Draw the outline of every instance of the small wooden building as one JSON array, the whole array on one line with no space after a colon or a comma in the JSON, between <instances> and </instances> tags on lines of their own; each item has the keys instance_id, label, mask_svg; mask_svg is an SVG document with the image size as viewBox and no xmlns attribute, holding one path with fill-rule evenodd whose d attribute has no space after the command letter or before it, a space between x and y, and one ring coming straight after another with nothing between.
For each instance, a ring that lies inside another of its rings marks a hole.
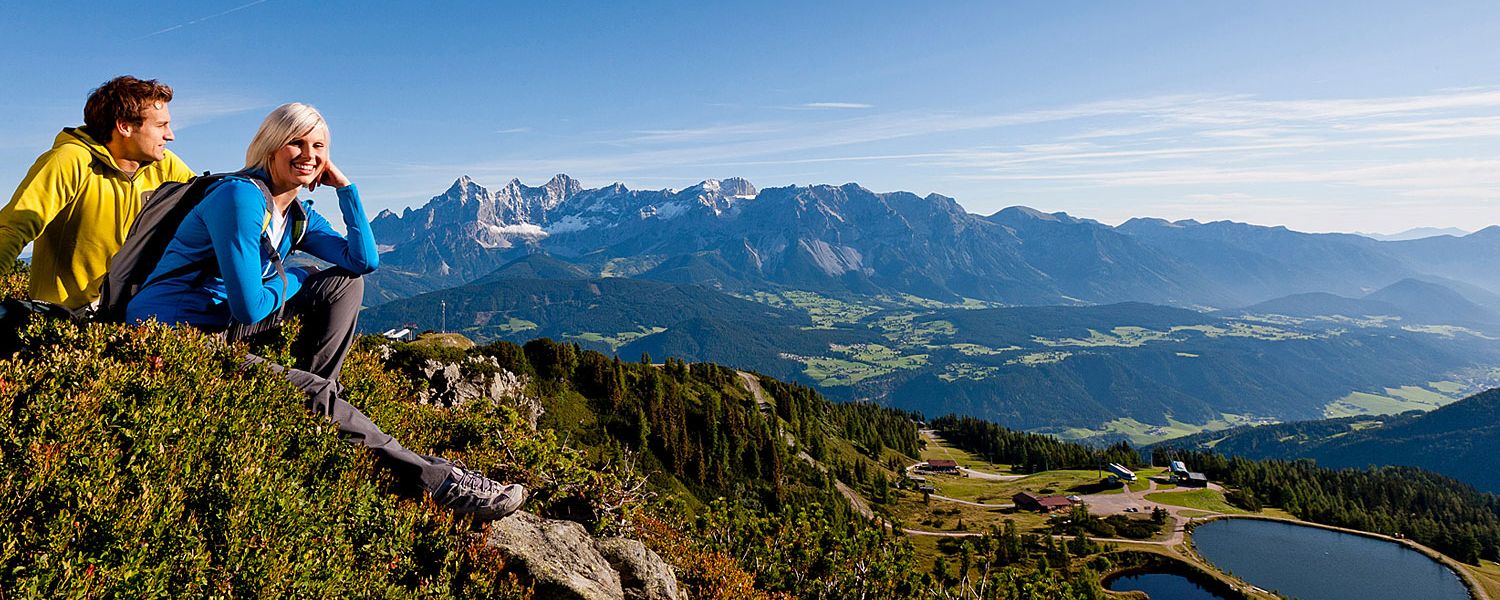
<instances>
[{"instance_id":1,"label":"small wooden building","mask_svg":"<svg viewBox=\"0 0 1500 600\"><path fill-rule=\"evenodd\" d=\"M927 462L926 466L923 470L931 473L954 474L959 474L959 468L956 461L948 459L932 459Z\"/></svg>"},{"instance_id":2,"label":"small wooden building","mask_svg":"<svg viewBox=\"0 0 1500 600\"><path fill-rule=\"evenodd\" d=\"M1039 496L1023 490L1014 495L1012 499L1018 509L1047 513L1071 508L1074 502L1063 496Z\"/></svg>"}]
</instances>

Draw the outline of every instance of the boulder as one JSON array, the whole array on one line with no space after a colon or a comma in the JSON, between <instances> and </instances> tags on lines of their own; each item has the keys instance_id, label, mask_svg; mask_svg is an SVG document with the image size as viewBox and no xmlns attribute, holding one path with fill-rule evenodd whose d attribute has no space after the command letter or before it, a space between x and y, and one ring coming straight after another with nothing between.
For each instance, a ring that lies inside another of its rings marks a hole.
<instances>
[{"instance_id":1,"label":"boulder","mask_svg":"<svg viewBox=\"0 0 1500 600\"><path fill-rule=\"evenodd\" d=\"M454 408L478 398L494 398L504 401L513 408L534 427L543 410L539 401L523 394L528 381L525 377L501 368L493 357L467 357L464 363L449 363L427 359L421 369L422 374L428 381L428 387L419 394L418 399L422 403Z\"/></svg>"},{"instance_id":2,"label":"boulder","mask_svg":"<svg viewBox=\"0 0 1500 600\"><path fill-rule=\"evenodd\" d=\"M673 570L662 558L639 541L623 538L604 538L597 541L598 550L618 573L624 590L624 597L628 600L684 600L685 596L679 590Z\"/></svg>"},{"instance_id":3,"label":"boulder","mask_svg":"<svg viewBox=\"0 0 1500 600\"><path fill-rule=\"evenodd\" d=\"M522 575L534 582L537 597L573 600L625 600L620 577L596 547L593 539L580 524L567 521L546 520L532 513L518 512L491 524L487 543L499 550Z\"/></svg>"}]
</instances>

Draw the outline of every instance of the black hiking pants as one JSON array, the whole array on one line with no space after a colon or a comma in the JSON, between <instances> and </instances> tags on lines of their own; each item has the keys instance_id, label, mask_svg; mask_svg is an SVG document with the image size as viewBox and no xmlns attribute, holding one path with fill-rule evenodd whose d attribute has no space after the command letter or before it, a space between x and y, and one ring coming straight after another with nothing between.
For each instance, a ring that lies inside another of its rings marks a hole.
<instances>
[{"instance_id":1,"label":"black hiking pants","mask_svg":"<svg viewBox=\"0 0 1500 600\"><path fill-rule=\"evenodd\" d=\"M363 299L364 282L358 275L341 268L329 268L309 276L299 291L286 303L284 311L251 325L232 324L224 333L226 340L254 342L275 334L283 318L301 316L301 332L292 345L294 368L273 364L268 366L308 395L307 408L338 424L340 432L348 442L369 448L404 480L419 485L428 492L435 491L453 470L452 464L444 459L414 453L384 432L359 410L341 398L343 388L338 382L339 373L355 336L358 314ZM248 355L247 364L268 363L263 357Z\"/></svg>"}]
</instances>

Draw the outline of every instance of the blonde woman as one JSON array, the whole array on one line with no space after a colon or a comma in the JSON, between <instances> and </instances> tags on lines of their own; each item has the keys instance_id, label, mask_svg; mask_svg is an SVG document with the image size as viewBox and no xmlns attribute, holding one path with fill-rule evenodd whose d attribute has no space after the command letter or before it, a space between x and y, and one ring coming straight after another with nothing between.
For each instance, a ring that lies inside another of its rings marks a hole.
<instances>
[{"instance_id":1,"label":"blonde woman","mask_svg":"<svg viewBox=\"0 0 1500 600\"><path fill-rule=\"evenodd\" d=\"M339 397L338 375L353 339L364 287L360 276L376 269L380 258L356 187L329 158L329 128L320 113L311 106L292 102L276 108L264 120L247 150L245 169L218 182L186 216L146 284L127 306L127 320L137 322L152 318L167 324L184 324L224 334L229 341L250 340L273 333L285 317L302 316L302 331L293 346L295 369L272 366L309 394L309 408L340 424L340 431L352 442L369 447L407 479L418 484L441 504L484 518L497 518L516 510L525 499L525 490L519 485L505 486L445 460L415 454L376 427L365 415ZM329 222L297 197L299 190L312 190L319 186L335 187L347 235L340 235ZM331 268L286 267L281 260L298 249L335 265Z\"/></svg>"}]
</instances>

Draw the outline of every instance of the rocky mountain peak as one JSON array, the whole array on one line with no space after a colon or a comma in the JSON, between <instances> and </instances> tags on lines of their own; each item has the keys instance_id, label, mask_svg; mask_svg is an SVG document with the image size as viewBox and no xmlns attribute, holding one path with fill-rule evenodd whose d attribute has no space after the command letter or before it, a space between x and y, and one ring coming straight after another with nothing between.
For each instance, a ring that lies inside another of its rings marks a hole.
<instances>
[{"instance_id":1,"label":"rocky mountain peak","mask_svg":"<svg viewBox=\"0 0 1500 600\"><path fill-rule=\"evenodd\" d=\"M463 175L456 180L445 193L444 196L458 200L462 203L466 203L471 200L481 198L485 198L489 196L488 190L478 184L469 175Z\"/></svg>"},{"instance_id":2,"label":"rocky mountain peak","mask_svg":"<svg viewBox=\"0 0 1500 600\"><path fill-rule=\"evenodd\" d=\"M988 218L996 222L1013 225L1041 222L1072 224L1091 222L1091 220L1075 218L1064 212L1048 213L1027 206L1014 206L1003 209Z\"/></svg>"},{"instance_id":3,"label":"rocky mountain peak","mask_svg":"<svg viewBox=\"0 0 1500 600\"><path fill-rule=\"evenodd\" d=\"M736 177L731 177L720 182L721 193L726 196L735 197L753 197L758 193L757 189L748 181L742 178Z\"/></svg>"},{"instance_id":4,"label":"rocky mountain peak","mask_svg":"<svg viewBox=\"0 0 1500 600\"><path fill-rule=\"evenodd\" d=\"M564 197L571 196L582 191L583 187L578 181L565 174L556 174L548 183L544 185L544 188L553 194Z\"/></svg>"}]
</instances>

